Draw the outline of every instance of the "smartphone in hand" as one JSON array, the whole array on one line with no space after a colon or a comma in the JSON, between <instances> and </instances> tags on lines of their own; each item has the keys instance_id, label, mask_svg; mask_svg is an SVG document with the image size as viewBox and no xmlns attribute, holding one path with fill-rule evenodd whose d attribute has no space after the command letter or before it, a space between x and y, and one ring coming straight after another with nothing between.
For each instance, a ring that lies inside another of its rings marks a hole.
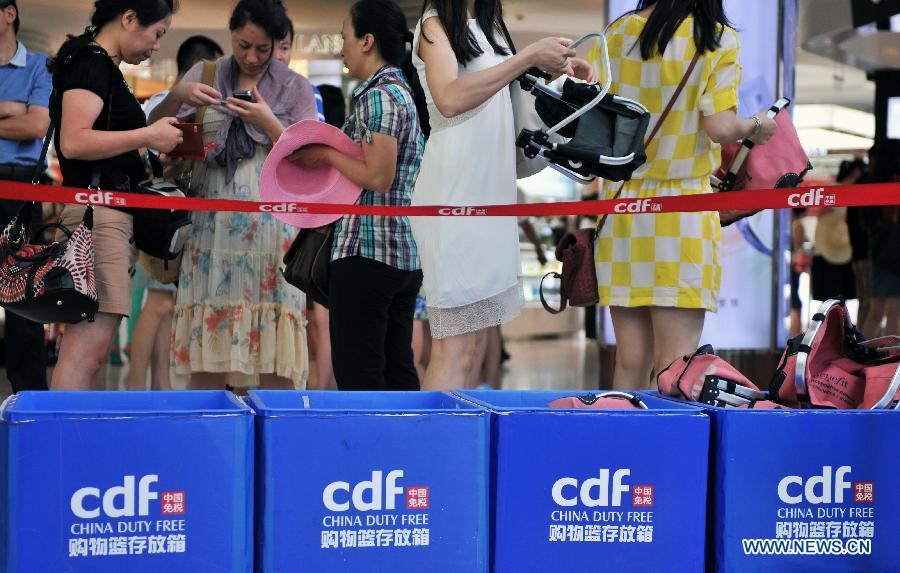
<instances>
[{"instance_id":1,"label":"smartphone in hand","mask_svg":"<svg viewBox=\"0 0 900 573\"><path fill-rule=\"evenodd\" d=\"M251 103L255 103L255 99L253 95L251 90L242 90L238 91L235 91L233 95L234 99L239 99Z\"/></svg>"}]
</instances>

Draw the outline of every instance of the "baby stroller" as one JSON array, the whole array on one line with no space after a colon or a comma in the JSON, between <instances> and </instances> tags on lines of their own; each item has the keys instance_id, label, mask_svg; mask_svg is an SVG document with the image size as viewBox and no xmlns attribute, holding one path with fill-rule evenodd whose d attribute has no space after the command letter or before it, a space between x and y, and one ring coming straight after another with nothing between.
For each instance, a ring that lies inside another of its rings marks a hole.
<instances>
[{"instance_id":1,"label":"baby stroller","mask_svg":"<svg viewBox=\"0 0 900 573\"><path fill-rule=\"evenodd\" d=\"M807 332L789 341L770 388L774 400L789 407L853 409L897 409L900 405L900 337L888 336L867 341L854 326L844 302L836 300L826 301L814 317Z\"/></svg>"},{"instance_id":2,"label":"baby stroller","mask_svg":"<svg viewBox=\"0 0 900 573\"><path fill-rule=\"evenodd\" d=\"M900 410L900 336L888 336L867 341L855 327L843 301L826 301L814 317L807 332L789 341L767 393L762 391L732 366L715 354L711 346L704 346L693 354L677 360L658 375L658 385L662 394L682 399L725 408L786 409Z\"/></svg>"},{"instance_id":3,"label":"baby stroller","mask_svg":"<svg viewBox=\"0 0 900 573\"><path fill-rule=\"evenodd\" d=\"M710 178L713 188L720 192L775 188L794 188L799 186L812 167L800 141L790 116L785 110L792 102L786 98L781 98L768 110L768 117L775 120L779 129L769 142L758 147L748 138L738 143L723 144L722 149L722 164ZM750 210L730 210L720 211L721 225L725 227L758 213L758 209Z\"/></svg>"},{"instance_id":4,"label":"baby stroller","mask_svg":"<svg viewBox=\"0 0 900 573\"><path fill-rule=\"evenodd\" d=\"M566 80L561 93L541 83L531 72L518 78L522 89L536 96L535 108L543 123L552 127L545 129L524 129L518 134L516 145L524 150L524 155L529 158L539 158L554 169L580 184L588 184L598 177L615 182L630 180L632 173L647 161L643 142L651 118L648 110L638 102L611 94L611 67L605 36L599 32L582 37L571 45L573 49L591 38L600 39L604 78L603 86ZM556 136L566 138L560 142Z\"/></svg>"}]
</instances>

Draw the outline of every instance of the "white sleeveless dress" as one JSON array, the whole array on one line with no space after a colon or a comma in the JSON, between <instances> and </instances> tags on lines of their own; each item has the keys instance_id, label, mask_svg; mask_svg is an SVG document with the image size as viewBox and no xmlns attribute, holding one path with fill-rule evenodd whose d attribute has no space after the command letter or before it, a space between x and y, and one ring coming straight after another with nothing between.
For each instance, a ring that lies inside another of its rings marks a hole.
<instances>
[{"instance_id":1,"label":"white sleeveless dress","mask_svg":"<svg viewBox=\"0 0 900 573\"><path fill-rule=\"evenodd\" d=\"M460 335L503 324L517 316L523 303L518 227L516 217L416 217L411 220L424 275L424 289L432 336L437 339ZM441 205L459 206L513 204L517 202L513 112L508 88L503 89L478 108L455 118L444 118L435 106L427 81L424 62L419 58L418 49L424 21L438 15L435 10L425 12L416 30L413 48L413 60L427 99L432 131L424 153L421 169L412 198L414 206ZM465 66L458 67L460 76L489 68L501 63L508 57L495 54L475 19L470 19L468 24L484 53Z\"/></svg>"}]
</instances>

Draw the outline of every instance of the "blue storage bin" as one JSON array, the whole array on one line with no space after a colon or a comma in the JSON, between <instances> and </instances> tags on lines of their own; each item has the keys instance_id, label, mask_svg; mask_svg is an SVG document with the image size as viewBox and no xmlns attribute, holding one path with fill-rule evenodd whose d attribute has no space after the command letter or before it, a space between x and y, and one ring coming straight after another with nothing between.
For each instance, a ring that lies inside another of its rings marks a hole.
<instances>
[{"instance_id":1,"label":"blue storage bin","mask_svg":"<svg viewBox=\"0 0 900 573\"><path fill-rule=\"evenodd\" d=\"M895 544L900 537L900 465L893 439L900 434L900 413L891 411L761 410L728 409L691 405L708 412L712 425L712 446L710 481L710 571L791 573L810 572L900 572Z\"/></svg>"},{"instance_id":2,"label":"blue storage bin","mask_svg":"<svg viewBox=\"0 0 900 573\"><path fill-rule=\"evenodd\" d=\"M709 433L709 419L696 410L652 397L642 397L649 410L548 409L547 404L561 397L588 394L582 390L543 392L478 391L456 392L458 396L492 411L492 562L495 573L611 571L619 572L676 571L703 572L704 566L706 487Z\"/></svg>"},{"instance_id":3,"label":"blue storage bin","mask_svg":"<svg viewBox=\"0 0 900 573\"><path fill-rule=\"evenodd\" d=\"M246 573L252 571L253 414L249 408L227 392L28 392L9 398L0 412L0 461L4 466L0 493L5 501L0 514L0 564L6 573L145 573L192 571Z\"/></svg>"},{"instance_id":4,"label":"blue storage bin","mask_svg":"<svg viewBox=\"0 0 900 573\"><path fill-rule=\"evenodd\" d=\"M258 412L257 537L258 572L417 572L478 573L488 571L488 413L443 393L419 392L305 392L251 391L250 404Z\"/></svg>"}]
</instances>

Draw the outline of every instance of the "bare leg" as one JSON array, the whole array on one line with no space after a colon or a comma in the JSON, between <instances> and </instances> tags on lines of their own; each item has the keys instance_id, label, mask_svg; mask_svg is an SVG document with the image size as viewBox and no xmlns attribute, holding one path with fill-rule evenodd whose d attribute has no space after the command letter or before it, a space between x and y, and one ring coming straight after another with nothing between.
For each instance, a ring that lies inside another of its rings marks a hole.
<instances>
[{"instance_id":1,"label":"bare leg","mask_svg":"<svg viewBox=\"0 0 900 573\"><path fill-rule=\"evenodd\" d=\"M656 372L660 372L680 357L694 353L697 349L702 334L706 311L702 309L690 309L651 307L650 312L654 343L654 368Z\"/></svg>"},{"instance_id":2,"label":"bare leg","mask_svg":"<svg viewBox=\"0 0 900 573\"><path fill-rule=\"evenodd\" d=\"M159 353L155 352L159 339L159 332L166 318L171 330L171 318L174 306L174 294L169 292L156 290L148 290L145 304L136 324L131 343L131 363L127 385L129 390L145 390L147 386L146 382L148 370L153 360L153 372L151 376L151 387L156 385L156 373L158 369ZM166 378L168 378L168 351L170 332L166 330L166 349L159 350L165 350L166 358Z\"/></svg>"},{"instance_id":3,"label":"bare leg","mask_svg":"<svg viewBox=\"0 0 900 573\"><path fill-rule=\"evenodd\" d=\"M475 350L466 381L466 388L471 389L477 388L480 382L480 376L486 353L489 328L476 332L476 343Z\"/></svg>"},{"instance_id":4,"label":"bare leg","mask_svg":"<svg viewBox=\"0 0 900 573\"><path fill-rule=\"evenodd\" d=\"M413 349L415 366L420 380L424 380L430 359L432 343L429 321L415 320L413 328Z\"/></svg>"},{"instance_id":5,"label":"bare leg","mask_svg":"<svg viewBox=\"0 0 900 573\"><path fill-rule=\"evenodd\" d=\"M649 307L637 308L609 307L616 337L616 362L614 372L613 387L617 390L642 390L648 388L653 367L654 353L654 340Z\"/></svg>"},{"instance_id":6,"label":"bare leg","mask_svg":"<svg viewBox=\"0 0 900 573\"><path fill-rule=\"evenodd\" d=\"M90 390L102 365L108 361L111 345L123 316L98 312L93 323L85 321L80 323L67 325L61 345L59 358L52 377L51 390Z\"/></svg>"},{"instance_id":7,"label":"bare leg","mask_svg":"<svg viewBox=\"0 0 900 573\"><path fill-rule=\"evenodd\" d=\"M164 316L157 331L156 342L154 346L151 370L151 388L155 390L160 390L167 391L172 389L170 378L170 360L172 332L172 313L170 312Z\"/></svg>"},{"instance_id":8,"label":"bare leg","mask_svg":"<svg viewBox=\"0 0 900 573\"><path fill-rule=\"evenodd\" d=\"M484 375L483 380L494 389L500 389L501 356L502 340L502 331L500 326L488 329L487 346L484 361Z\"/></svg>"},{"instance_id":9,"label":"bare leg","mask_svg":"<svg viewBox=\"0 0 900 573\"><path fill-rule=\"evenodd\" d=\"M864 336L868 338L878 338L881 334L882 322L887 310L887 299L881 298L870 298L868 311L866 317L865 323L861 324L860 328Z\"/></svg>"},{"instance_id":10,"label":"bare leg","mask_svg":"<svg viewBox=\"0 0 900 573\"><path fill-rule=\"evenodd\" d=\"M317 330L315 342L316 358L316 369L315 378L310 380L310 390L329 390L335 386L333 368L331 360L331 343L329 325L329 310L317 303L313 303L313 321Z\"/></svg>"},{"instance_id":11,"label":"bare leg","mask_svg":"<svg viewBox=\"0 0 900 573\"><path fill-rule=\"evenodd\" d=\"M442 391L465 388L467 378L473 362L476 349L477 333L468 333L439 340L433 340L431 359L422 386L423 390Z\"/></svg>"}]
</instances>

